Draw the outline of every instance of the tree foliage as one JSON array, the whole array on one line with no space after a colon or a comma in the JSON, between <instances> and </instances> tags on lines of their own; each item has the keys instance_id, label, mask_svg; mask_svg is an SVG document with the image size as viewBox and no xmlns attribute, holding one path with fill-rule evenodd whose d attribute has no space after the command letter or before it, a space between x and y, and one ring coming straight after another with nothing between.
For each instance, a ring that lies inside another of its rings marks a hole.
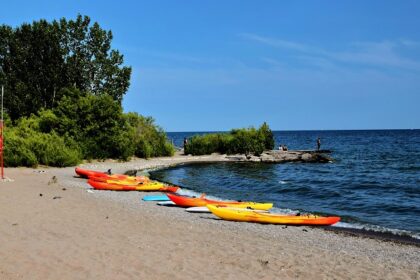
<instances>
[{"instance_id":1,"label":"tree foliage","mask_svg":"<svg viewBox=\"0 0 420 280\"><path fill-rule=\"evenodd\" d=\"M5 107L13 120L23 116L29 116L41 109L54 108L62 97L62 88L74 87L83 92L89 92L94 95L109 95L114 100L120 103L129 86L131 68L124 66L123 56L116 50L111 49L112 32L103 30L96 22L92 24L89 17L78 15L75 20L69 20L63 19L49 23L45 20L34 21L31 25L26 23L16 28L4 25L0 25L0 83L6 85L6 91L12 94L5 95Z\"/></svg>"},{"instance_id":2,"label":"tree foliage","mask_svg":"<svg viewBox=\"0 0 420 280\"><path fill-rule=\"evenodd\" d=\"M34 166L41 164L56 166L75 165L83 159L99 159L112 158L126 160L135 155L142 157L168 156L174 154L174 147L168 140L164 131L154 123L154 119L133 113L124 114L121 103L124 95L129 86L131 68L124 66L123 56L116 50L111 49L112 33L102 29L98 23L91 24L90 17L78 15L75 20L62 19L50 22L40 20L14 28L0 24L0 83L6 86L5 105L8 112L7 126L5 138L5 165L10 166Z\"/></svg>"},{"instance_id":3,"label":"tree foliage","mask_svg":"<svg viewBox=\"0 0 420 280\"><path fill-rule=\"evenodd\" d=\"M135 155L138 157L146 158L162 156L172 156L175 151L174 146L168 140L166 134L161 127L155 125L153 117L144 117L136 113L128 113L126 116L127 121L134 130L135 136L134 144L135 146Z\"/></svg>"},{"instance_id":4,"label":"tree foliage","mask_svg":"<svg viewBox=\"0 0 420 280\"><path fill-rule=\"evenodd\" d=\"M185 148L185 153L188 154L199 155L210 154L216 152L224 154L249 154L260 155L265 150L272 150L274 147L274 139L272 131L265 122L258 130L252 127L247 129L234 129L229 132L231 133L221 133L201 135L196 135L190 138Z\"/></svg>"}]
</instances>

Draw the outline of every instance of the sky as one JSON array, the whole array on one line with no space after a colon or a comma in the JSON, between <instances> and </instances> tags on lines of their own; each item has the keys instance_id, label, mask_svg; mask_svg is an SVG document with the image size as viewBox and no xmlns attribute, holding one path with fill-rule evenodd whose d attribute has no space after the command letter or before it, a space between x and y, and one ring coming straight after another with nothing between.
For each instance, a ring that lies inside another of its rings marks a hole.
<instances>
[{"instance_id":1,"label":"sky","mask_svg":"<svg viewBox=\"0 0 420 280\"><path fill-rule=\"evenodd\" d=\"M70 1L0 1L0 23L16 27L23 23L41 19L75 18L78 14L87 15L107 30L112 30L114 36L112 48L117 49L124 55L126 65L132 66L131 85L123 101L124 110L154 117L157 123L167 131L219 131L242 127L257 126L266 121L273 130L385 129L420 129L420 1L320 1L278 0L252 1L241 0L117 1L74 0Z\"/></svg>"}]
</instances>

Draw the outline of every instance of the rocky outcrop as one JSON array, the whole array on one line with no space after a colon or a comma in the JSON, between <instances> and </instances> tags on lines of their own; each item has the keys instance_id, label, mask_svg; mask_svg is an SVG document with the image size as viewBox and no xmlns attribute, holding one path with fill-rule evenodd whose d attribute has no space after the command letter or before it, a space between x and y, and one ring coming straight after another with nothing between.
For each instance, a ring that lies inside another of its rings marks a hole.
<instances>
[{"instance_id":1,"label":"rocky outcrop","mask_svg":"<svg viewBox=\"0 0 420 280\"><path fill-rule=\"evenodd\" d=\"M229 155L225 157L231 161L256 162L276 163L293 162L323 163L332 162L332 159L324 154L331 151L281 151L274 150L270 151L263 152L260 156L248 155Z\"/></svg>"}]
</instances>

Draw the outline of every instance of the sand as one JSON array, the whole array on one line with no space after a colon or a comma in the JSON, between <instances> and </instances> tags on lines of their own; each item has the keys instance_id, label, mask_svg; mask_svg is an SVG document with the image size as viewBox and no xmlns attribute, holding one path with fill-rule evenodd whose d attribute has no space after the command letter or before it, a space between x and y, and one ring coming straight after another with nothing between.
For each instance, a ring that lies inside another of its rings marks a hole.
<instances>
[{"instance_id":1,"label":"sand","mask_svg":"<svg viewBox=\"0 0 420 280\"><path fill-rule=\"evenodd\" d=\"M313 227L291 227L222 221L209 214L191 214L180 208L158 206L153 202L144 202L140 200L145 193L131 192L90 191L84 179L74 178L74 168L40 168L36 169L18 168L7 168L6 173L14 182L0 182L0 279L224 279L420 279L420 247L340 234ZM136 160L126 163L108 162L83 165L88 168L105 170L110 167L119 172L127 170L164 166L182 162L214 160L212 157L184 157L178 156L170 159Z\"/></svg>"}]
</instances>

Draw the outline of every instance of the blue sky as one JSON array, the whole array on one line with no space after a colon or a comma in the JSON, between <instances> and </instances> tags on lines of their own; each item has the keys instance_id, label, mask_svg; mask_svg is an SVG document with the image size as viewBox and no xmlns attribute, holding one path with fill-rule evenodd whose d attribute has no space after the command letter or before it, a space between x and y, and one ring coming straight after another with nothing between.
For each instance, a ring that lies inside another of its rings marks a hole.
<instances>
[{"instance_id":1,"label":"blue sky","mask_svg":"<svg viewBox=\"0 0 420 280\"><path fill-rule=\"evenodd\" d=\"M14 26L40 19L75 18L78 13L88 15L106 29L111 29L114 35L113 46L124 54L126 64L133 67L131 86L123 102L125 111L133 111L152 116L166 131L189 131L228 130L235 127L259 126L264 120L275 130L420 128L420 1L216 1L95 1L1 1L0 23Z\"/></svg>"}]
</instances>

